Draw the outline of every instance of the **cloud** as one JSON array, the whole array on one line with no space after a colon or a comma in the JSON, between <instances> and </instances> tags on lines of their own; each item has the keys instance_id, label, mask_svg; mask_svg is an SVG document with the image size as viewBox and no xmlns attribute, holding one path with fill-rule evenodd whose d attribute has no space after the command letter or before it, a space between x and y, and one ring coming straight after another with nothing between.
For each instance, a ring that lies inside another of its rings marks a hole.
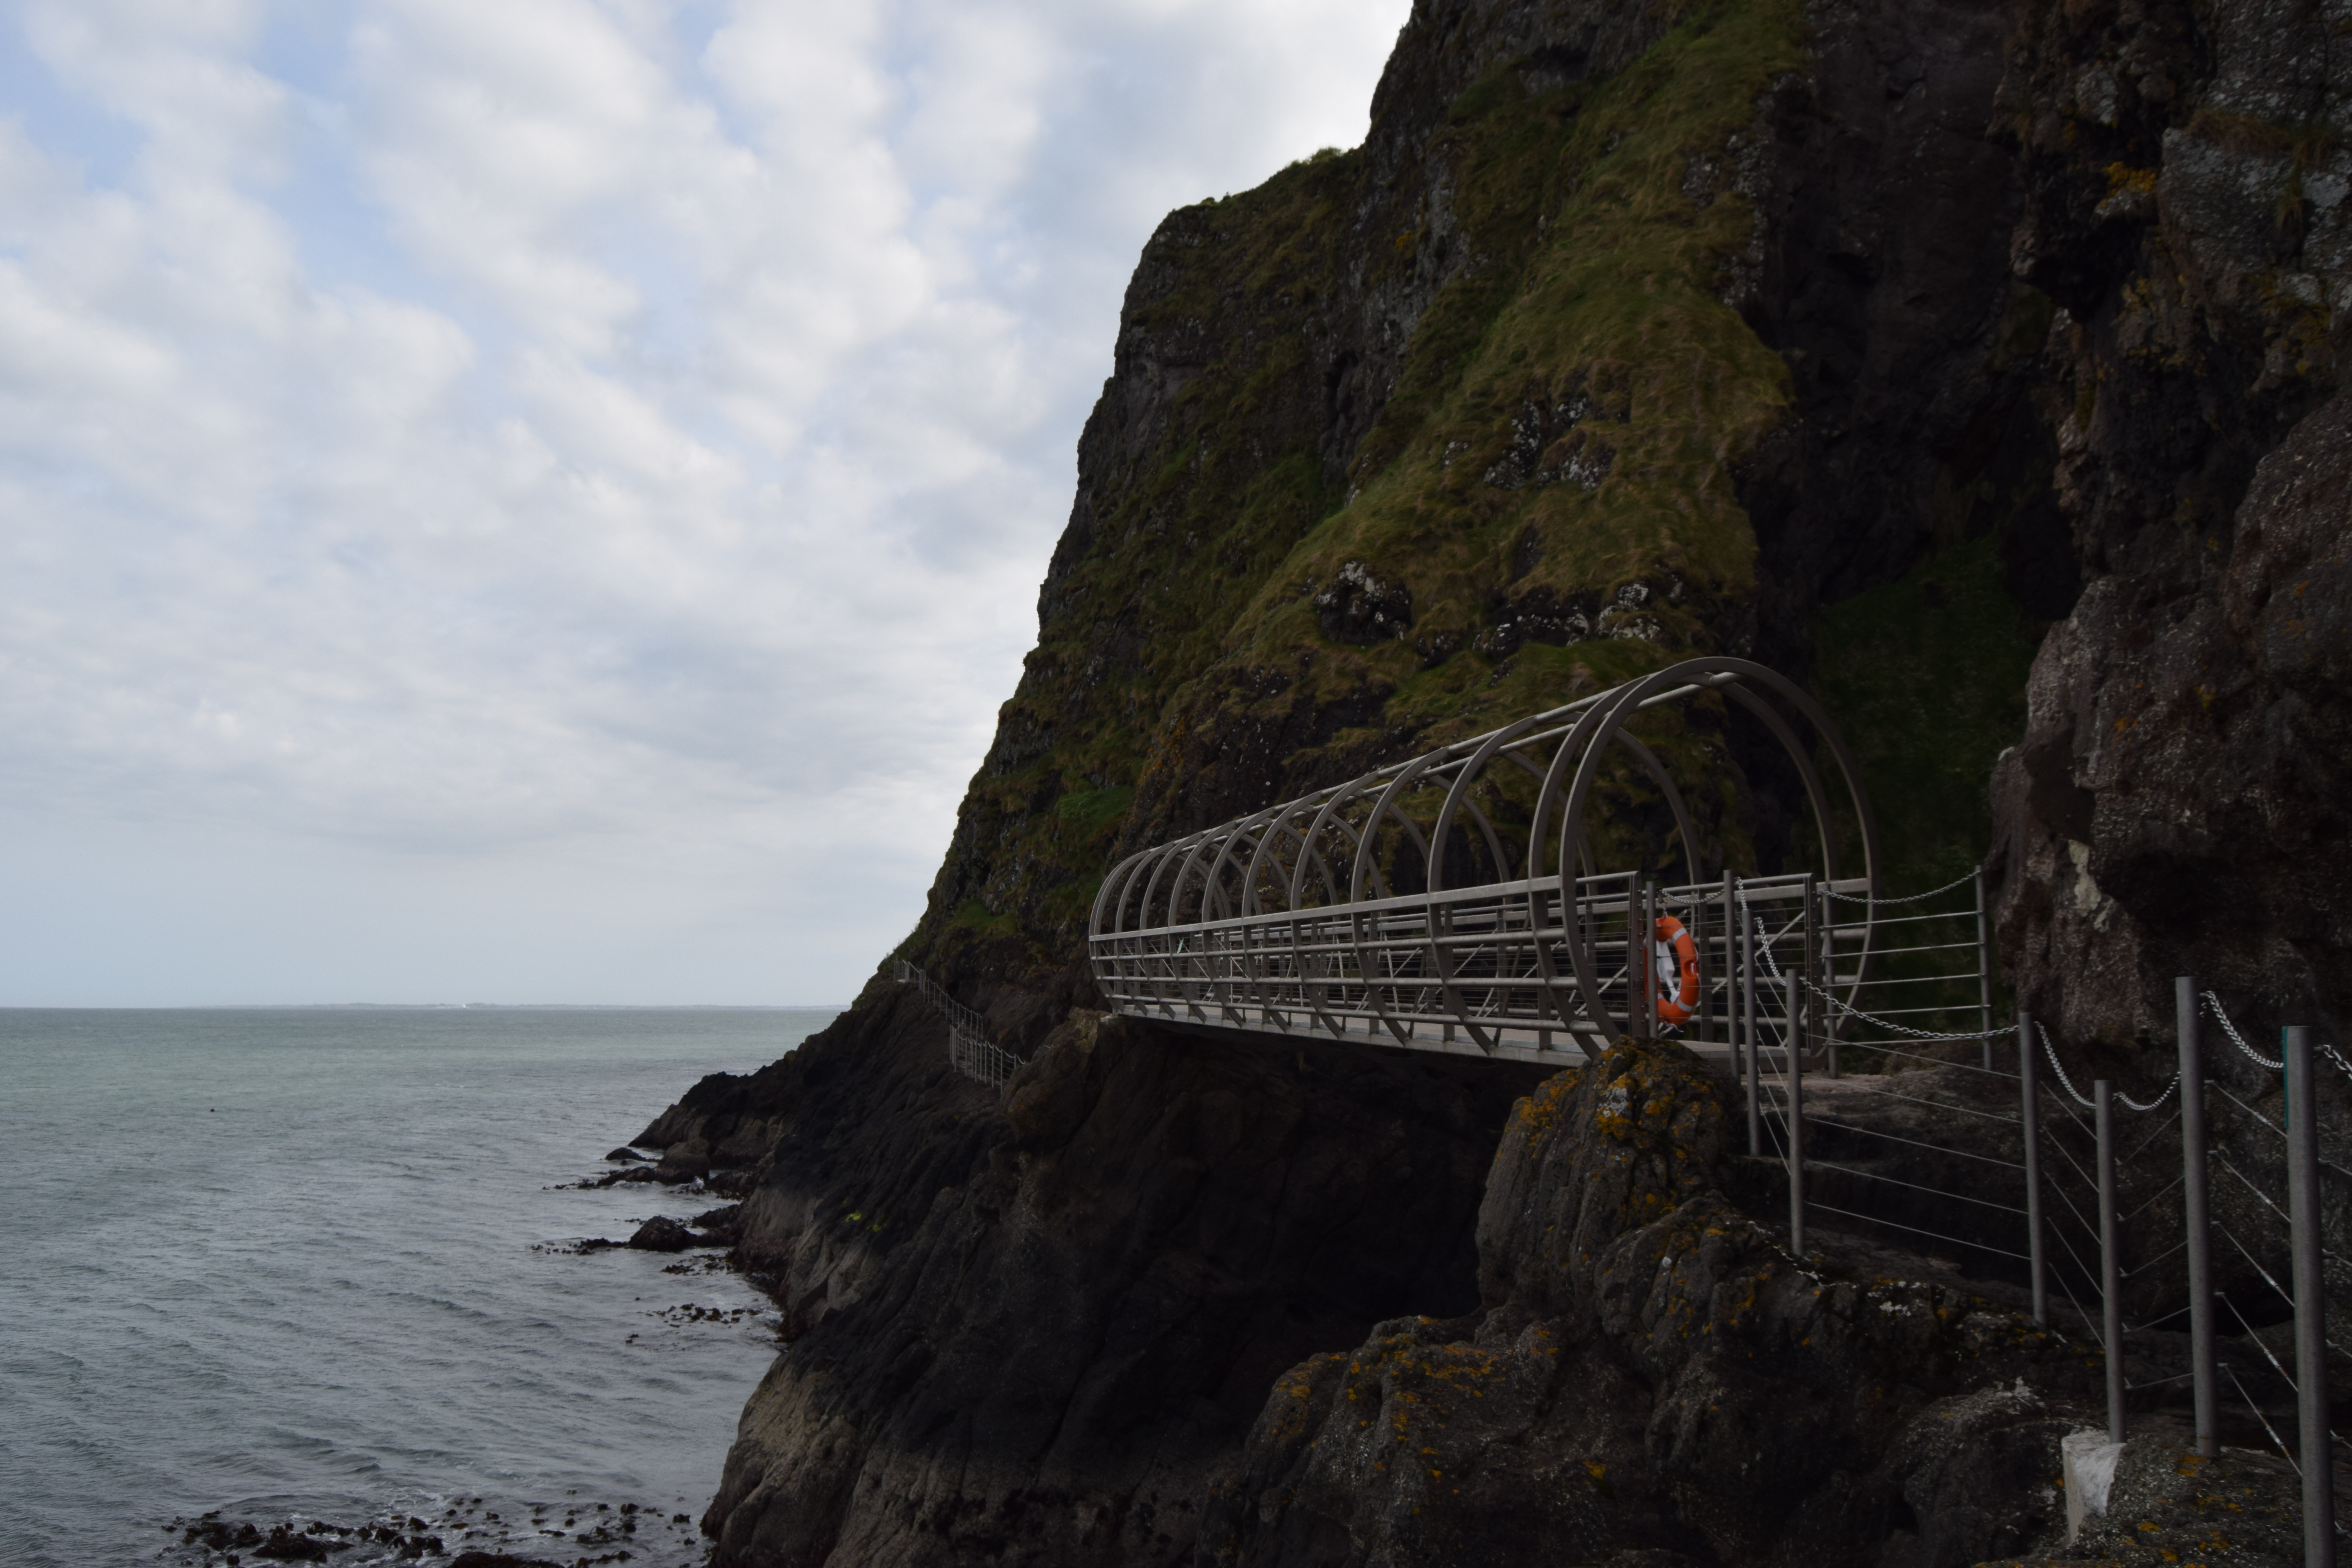
<instances>
[{"instance_id":1,"label":"cloud","mask_svg":"<svg viewBox=\"0 0 2352 1568\"><path fill-rule=\"evenodd\" d=\"M1076 432L1108 368L1118 300L1140 243L1168 206L1248 185L1318 145L1360 140L1372 84L1406 5L1223 0L663 4L656 0L25 1L0 14L45 87L0 133L0 869L35 925L0 963L0 1002L446 997L461 975L474 999L783 1000L845 996L910 922L1034 629L1034 588L1068 506ZM320 914L305 924L265 898L206 899L226 875ZM144 915L100 919L85 875Z\"/></svg>"}]
</instances>

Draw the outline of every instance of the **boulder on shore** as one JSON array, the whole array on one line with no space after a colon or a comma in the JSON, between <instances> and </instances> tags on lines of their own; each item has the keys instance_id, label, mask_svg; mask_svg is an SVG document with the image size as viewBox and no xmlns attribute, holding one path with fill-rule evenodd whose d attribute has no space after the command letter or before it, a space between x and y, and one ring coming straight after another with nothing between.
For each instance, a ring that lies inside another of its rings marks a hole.
<instances>
[{"instance_id":1,"label":"boulder on shore","mask_svg":"<svg viewBox=\"0 0 2352 1568\"><path fill-rule=\"evenodd\" d=\"M698 1245L698 1239L689 1228L678 1220L667 1216L656 1216L644 1223L628 1241L627 1246L633 1248L659 1252L679 1252Z\"/></svg>"}]
</instances>

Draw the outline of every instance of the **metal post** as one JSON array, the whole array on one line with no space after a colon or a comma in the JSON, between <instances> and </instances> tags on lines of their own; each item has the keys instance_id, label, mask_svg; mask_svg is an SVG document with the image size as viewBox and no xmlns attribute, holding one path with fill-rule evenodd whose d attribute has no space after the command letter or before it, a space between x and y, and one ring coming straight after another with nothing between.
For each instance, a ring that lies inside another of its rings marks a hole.
<instances>
[{"instance_id":1,"label":"metal post","mask_svg":"<svg viewBox=\"0 0 2352 1568\"><path fill-rule=\"evenodd\" d=\"M1796 973L1807 981L1815 981L1821 945L1818 915L1817 878L1809 872L1802 888L1803 944L1801 963ZM1801 986L1791 986L1791 1028L1809 1045L1816 1015L1813 998L1805 994ZM1803 1006L1808 1026L1799 1033L1796 1026L1798 1003Z\"/></svg>"},{"instance_id":2,"label":"metal post","mask_svg":"<svg viewBox=\"0 0 2352 1568\"><path fill-rule=\"evenodd\" d=\"M1760 1047L1757 1016L1756 977L1757 951L1752 914L1743 908L1739 920L1739 939L1742 950L1740 971L1740 1004L1742 1014L1742 1031L1747 1049L1748 1152L1753 1155L1761 1153L1760 1098Z\"/></svg>"},{"instance_id":3,"label":"metal post","mask_svg":"<svg viewBox=\"0 0 2352 1568\"><path fill-rule=\"evenodd\" d=\"M1727 869L1722 873L1720 930L1723 933L1724 959L1722 973L1725 982L1722 1013L1731 1067L1736 1081L1741 1070L1740 1040L1736 1015L1736 962L1733 933L1735 918L1731 873Z\"/></svg>"},{"instance_id":4,"label":"metal post","mask_svg":"<svg viewBox=\"0 0 2352 1568\"><path fill-rule=\"evenodd\" d=\"M1983 871L1980 864L1973 878L1979 988L1980 1027L1984 1036L1982 1042L1982 1067L1990 1072L1994 1067L1990 982L1990 962Z\"/></svg>"},{"instance_id":5,"label":"metal post","mask_svg":"<svg viewBox=\"0 0 2352 1568\"><path fill-rule=\"evenodd\" d=\"M1628 972L1630 993L1639 1000L1629 1005L1629 1023L1634 1035L1646 1039L1655 1037L1651 949L1654 932L1654 886L1645 877L1640 882L1635 898L1629 898L1629 951Z\"/></svg>"},{"instance_id":6,"label":"metal post","mask_svg":"<svg viewBox=\"0 0 2352 1568\"><path fill-rule=\"evenodd\" d=\"M2333 1568L2334 1531L2326 1332L2314 1061L2310 1029L2298 1026L2285 1029L2286 1118L2297 1384L2306 1568Z\"/></svg>"},{"instance_id":7,"label":"metal post","mask_svg":"<svg viewBox=\"0 0 2352 1568\"><path fill-rule=\"evenodd\" d=\"M2095 1080L2095 1118L2097 1144L2097 1173L2103 1316L2109 1441L2124 1442L2125 1373L2122 1338L2119 1240L2117 1225L2113 1086L2109 1079Z\"/></svg>"},{"instance_id":8,"label":"metal post","mask_svg":"<svg viewBox=\"0 0 2352 1568\"><path fill-rule=\"evenodd\" d=\"M1690 1023L1695 1041L1701 1044L1712 1043L1711 1014L1706 1003L1707 990L1708 951L1704 924L1706 901L1695 894L1686 902L1686 929L1693 944L1695 963L1699 974L1698 987L1695 996L1695 1014Z\"/></svg>"},{"instance_id":9,"label":"metal post","mask_svg":"<svg viewBox=\"0 0 2352 1568\"><path fill-rule=\"evenodd\" d=\"M2032 1049L2033 1028L2031 1016L2022 1010L2018 1013L2017 1031L2021 1096L2021 1129L2025 1187L2027 1236L2033 1320L2040 1326L2048 1322L2047 1269L2044 1250L2036 1053Z\"/></svg>"},{"instance_id":10,"label":"metal post","mask_svg":"<svg viewBox=\"0 0 2352 1568\"><path fill-rule=\"evenodd\" d=\"M1824 883L1820 891L1819 911L1822 933L1820 972L1815 978L1823 997L1833 991L1836 978L1836 921L1832 889ZM1829 1077L1833 1079L1840 1078L1840 1035L1843 1019L1822 1001L1819 1003L1822 1031L1825 1037Z\"/></svg>"},{"instance_id":11,"label":"metal post","mask_svg":"<svg viewBox=\"0 0 2352 1568\"><path fill-rule=\"evenodd\" d=\"M1791 1252L1801 1258L1805 1251L1804 1226L1805 1215L1801 1092L1803 1042L1798 1023L1799 980L1793 973L1786 978L1790 1014L1787 1085L1788 1102L1786 1118L1789 1143Z\"/></svg>"},{"instance_id":12,"label":"metal post","mask_svg":"<svg viewBox=\"0 0 2352 1568\"><path fill-rule=\"evenodd\" d=\"M2215 1348L2210 1273L2207 1143L2197 989L2192 975L2176 979L2176 1013L2179 1060L2185 1224L2196 1447L2200 1457L2219 1456Z\"/></svg>"}]
</instances>

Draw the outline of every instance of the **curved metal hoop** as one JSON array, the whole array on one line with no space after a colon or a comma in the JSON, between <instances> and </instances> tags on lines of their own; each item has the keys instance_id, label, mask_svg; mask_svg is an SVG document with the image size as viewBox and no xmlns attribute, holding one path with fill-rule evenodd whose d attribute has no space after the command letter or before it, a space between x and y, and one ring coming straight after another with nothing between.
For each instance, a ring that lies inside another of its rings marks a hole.
<instances>
[{"instance_id":1,"label":"curved metal hoop","mask_svg":"<svg viewBox=\"0 0 2352 1568\"><path fill-rule=\"evenodd\" d=\"M1796 683L1749 659L1706 658L1683 661L1633 681L1128 857L1107 875L1090 910L1090 946L1098 980L1174 1020L1350 1035L1349 1022L1407 1044L1414 1023L1435 1017L1491 1055L1502 1019L1570 1031L1588 1050L1611 1020L1605 996L1613 983L1633 984L1633 948L1619 976L1605 975L1595 937L1601 908L1630 911L1630 889L1654 869L1657 847L1636 821L1591 814L1638 783L1665 806L1667 852L1693 886L1724 869L1724 847L1692 815L1689 784L1719 800L1727 758L1702 745L1708 777L1677 780L1675 761L1689 767L1691 747L1658 748L1632 729L1657 710L1707 711L1716 729L1736 710L1754 718L1783 752L1805 790L1825 879L1841 881L1841 817L1814 756L1828 752L1860 834L1860 887L1877 895L1881 866L1875 822L1853 755L1827 715ZM1602 870L1594 847L1632 837L1646 846L1632 870ZM1874 952L1872 916L1864 913L1852 980L1858 985ZM1497 1004L1503 991L1533 998L1528 1004ZM1476 936L1456 929L1468 910Z\"/></svg>"}]
</instances>

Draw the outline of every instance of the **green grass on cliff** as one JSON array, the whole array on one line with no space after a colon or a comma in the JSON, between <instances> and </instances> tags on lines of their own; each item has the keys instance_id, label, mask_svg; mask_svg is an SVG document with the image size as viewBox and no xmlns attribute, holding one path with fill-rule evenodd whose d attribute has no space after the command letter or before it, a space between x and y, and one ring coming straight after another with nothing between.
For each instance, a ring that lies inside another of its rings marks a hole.
<instances>
[{"instance_id":1,"label":"green grass on cliff","mask_svg":"<svg viewBox=\"0 0 2352 1568\"><path fill-rule=\"evenodd\" d=\"M1118 441L1090 447L1082 483L1083 547L1048 594L1047 621L1001 723L997 761L974 780L928 925L949 960L961 944L1025 942L1036 965L1066 963L1108 862L1183 799L1204 759L1258 756L1271 734L1294 748L1265 763L1264 798L1336 781L1373 760L1476 731L1698 652L1735 651L1755 582L1757 541L1731 482L1734 467L1789 413L1790 374L1721 297L1758 221L1738 178L1762 97L1807 61L1798 0L1725 0L1701 7L1616 77L1532 92L1507 62L1454 100L1428 149L1432 195L1372 184L1362 153L1318 153L1253 190L1175 213L1145 255L1122 342L1150 360L1111 395L1157 410ZM1902 882L1970 863L1982 848L1984 770L2011 738L2032 636L2003 599L1989 547L1968 546L1821 617L1816 637L1823 696L1862 747ZM1327 388L1310 343L1368 294L1412 297L1446 225L1456 264L1420 315L1394 385L1344 476L1326 468ZM1710 860L1753 866L1717 715L1653 714L1643 733L1683 778L1718 781L1692 803ZM1410 591L1413 621L1405 637L1360 647L1326 637L1312 599L1351 560ZM1604 779L1604 853L1668 869L1665 806L1630 767ZM1564 647L1519 636L1528 615L1598 614L1613 618ZM1366 240L1354 226L1400 190L1447 205L1443 224L1424 205Z\"/></svg>"},{"instance_id":2,"label":"green grass on cliff","mask_svg":"<svg viewBox=\"0 0 2352 1568\"><path fill-rule=\"evenodd\" d=\"M1451 636L1467 650L1504 601L1540 589L1604 599L1629 584L1682 584L1681 603L1659 594L1648 607L1662 654L1711 646L1697 605L1743 595L1753 584L1755 540L1729 484L1729 468L1782 417L1790 395L1787 368L1719 299L1726 264L1752 237L1754 210L1731 186L1738 138L1773 79L1803 65L1801 16L1794 5L1726 6L1681 27L1612 81L1528 96L1507 69L1465 92L1447 130L1464 175L1455 215L1481 260L1443 289L1423 319L1398 384L1351 471L1354 498L1300 542L1234 624L1225 646L1235 659L1268 664L1313 637L1307 595L1351 559L1413 591L1414 638L1360 657L1401 689L1391 715L1472 728L1526 704L1525 681L1474 696L1460 680L1424 684L1414 678L1433 638ZM1580 428L1612 450L1612 467L1594 490L1573 482L1489 483L1523 422L1578 397L1592 406ZM1583 663L1639 666L1644 660L1588 647Z\"/></svg>"},{"instance_id":3,"label":"green grass on cliff","mask_svg":"<svg viewBox=\"0 0 2352 1568\"><path fill-rule=\"evenodd\" d=\"M1934 888L1967 873L1987 852L1992 826L1987 783L2000 752L2021 739L2025 726L2025 687L2040 634L2006 589L1995 539L1988 536L1940 552L1903 577L1826 608L1814 622L1815 691L1854 753L1878 816L1891 892Z\"/></svg>"}]
</instances>

